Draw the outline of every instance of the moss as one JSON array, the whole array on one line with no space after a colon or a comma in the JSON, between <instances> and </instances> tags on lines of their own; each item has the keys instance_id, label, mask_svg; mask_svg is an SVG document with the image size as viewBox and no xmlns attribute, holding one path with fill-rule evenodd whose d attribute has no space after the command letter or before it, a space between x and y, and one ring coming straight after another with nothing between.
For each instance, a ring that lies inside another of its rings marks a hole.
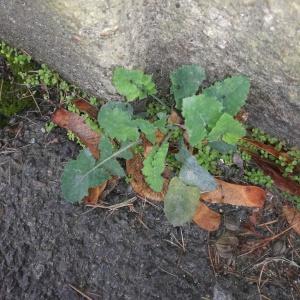
<instances>
[{"instance_id":1,"label":"moss","mask_svg":"<svg viewBox=\"0 0 300 300\"><path fill-rule=\"evenodd\" d=\"M33 100L28 91L27 88L9 80L5 80L1 79L0 82L0 109L1 119L0 126L6 125L8 118L20 112L33 106L34 104Z\"/></svg>"},{"instance_id":2,"label":"moss","mask_svg":"<svg viewBox=\"0 0 300 300\"><path fill-rule=\"evenodd\" d=\"M5 126L10 117L20 112L33 106L34 104L32 97L28 89L24 83L20 75L21 72L27 72L31 70L35 67L35 64L31 62L31 57L22 53L15 49L10 47L3 42L0 42L1 67L0 80L0 127Z\"/></svg>"}]
</instances>

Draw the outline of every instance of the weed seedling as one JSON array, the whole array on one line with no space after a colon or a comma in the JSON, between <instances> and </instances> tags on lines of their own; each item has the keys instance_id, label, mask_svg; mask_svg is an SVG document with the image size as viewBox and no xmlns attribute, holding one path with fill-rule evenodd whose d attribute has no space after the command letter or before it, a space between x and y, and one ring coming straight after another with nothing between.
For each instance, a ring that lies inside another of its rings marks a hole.
<instances>
[{"instance_id":1,"label":"weed seedling","mask_svg":"<svg viewBox=\"0 0 300 300\"><path fill-rule=\"evenodd\" d=\"M98 116L98 123L93 125L94 131L102 131L99 145L100 159L96 160L87 149L82 150L77 159L69 162L65 168L62 178L62 189L65 199L71 202L80 202L88 193L89 188L102 184L113 176L125 177L126 173L120 163L120 159L128 159L137 154L143 156L143 166L140 171L145 181L152 191L158 193L162 192L165 180L163 173L167 165L171 168L176 175L171 180L165 201L165 213L170 222L175 226L191 220L195 212L199 198L199 193L216 190L217 184L215 179L207 170L215 174L217 170L216 160L221 160L225 163L231 163L231 153L236 150L238 141L247 133L244 126L234 118L246 101L250 85L248 79L243 76L233 76L202 90L197 94L200 86L205 77L204 69L196 65L185 65L172 72L170 76L172 84L171 89L178 115L182 116L184 124L168 124L168 109L160 99L156 96L157 90L151 76L145 74L141 71L117 68L113 75L113 83L119 93L125 98L127 102L109 102L101 107ZM135 116L131 105L132 101L150 98L155 98L156 102L148 104L146 118ZM144 138L152 145L144 158ZM183 194L186 201L173 202L172 194L177 196ZM68 109L74 112L79 112L69 104ZM162 137L158 141L157 136L158 131ZM188 149L195 149L189 153ZM195 157L192 152L196 153Z\"/></svg>"}]
</instances>

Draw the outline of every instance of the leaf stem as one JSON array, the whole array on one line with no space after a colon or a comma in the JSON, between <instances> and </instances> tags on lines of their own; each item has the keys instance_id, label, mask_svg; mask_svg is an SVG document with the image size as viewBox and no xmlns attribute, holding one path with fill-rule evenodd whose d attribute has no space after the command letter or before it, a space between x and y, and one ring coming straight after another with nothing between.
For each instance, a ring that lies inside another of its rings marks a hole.
<instances>
[{"instance_id":1,"label":"leaf stem","mask_svg":"<svg viewBox=\"0 0 300 300\"><path fill-rule=\"evenodd\" d=\"M169 110L171 110L171 108L160 99L154 95L151 95L152 98L158 102L163 106L167 108Z\"/></svg>"},{"instance_id":2,"label":"leaf stem","mask_svg":"<svg viewBox=\"0 0 300 300\"><path fill-rule=\"evenodd\" d=\"M105 164L105 163L111 159L115 158L116 157L123 152L124 152L128 149L137 144L140 143L140 140L133 142L122 148L117 151L110 156L105 159L97 164L91 169L82 177L80 182L85 178L91 173L97 169L98 168Z\"/></svg>"}]
</instances>

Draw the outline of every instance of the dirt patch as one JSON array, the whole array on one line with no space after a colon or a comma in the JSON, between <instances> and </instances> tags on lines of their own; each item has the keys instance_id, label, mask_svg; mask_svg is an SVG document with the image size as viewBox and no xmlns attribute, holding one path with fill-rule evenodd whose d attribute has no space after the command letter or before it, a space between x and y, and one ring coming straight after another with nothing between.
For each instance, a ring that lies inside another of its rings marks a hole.
<instances>
[{"instance_id":1,"label":"dirt patch","mask_svg":"<svg viewBox=\"0 0 300 300\"><path fill-rule=\"evenodd\" d=\"M73 143L68 141L63 130L56 129L49 134L41 132L45 120L28 114L16 127L0 131L0 243L0 299L82 299L69 285L72 285L93 299L260 299L256 283L251 282L247 276L237 276L229 272L225 275L219 276L214 274L207 250L210 237L207 232L201 230L193 224L178 228L171 227L163 214L162 205L153 205L138 199L133 203L133 207L125 207L113 212L68 204L62 199L60 191L60 178L63 166L69 159L77 154L79 148ZM277 284L267 281L260 292L271 299L297 299L295 292L285 283ZM111 204L124 201L135 196L125 183L121 183L105 200ZM184 248L176 244L176 239L180 242L184 241Z\"/></svg>"}]
</instances>

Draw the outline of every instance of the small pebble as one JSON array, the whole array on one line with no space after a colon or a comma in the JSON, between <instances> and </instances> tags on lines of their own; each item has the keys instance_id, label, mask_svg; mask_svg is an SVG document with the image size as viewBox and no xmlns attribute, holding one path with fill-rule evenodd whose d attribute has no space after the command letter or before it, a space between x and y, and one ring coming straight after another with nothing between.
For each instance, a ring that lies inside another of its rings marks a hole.
<instances>
[{"instance_id":1,"label":"small pebble","mask_svg":"<svg viewBox=\"0 0 300 300\"><path fill-rule=\"evenodd\" d=\"M279 256L285 253L286 249L287 249L286 244L283 240L279 240L275 241L272 245L272 252L273 256Z\"/></svg>"},{"instance_id":2,"label":"small pebble","mask_svg":"<svg viewBox=\"0 0 300 300\"><path fill-rule=\"evenodd\" d=\"M213 300L233 300L232 293L227 289L223 288L220 284L216 283L215 287L214 285L213 296Z\"/></svg>"}]
</instances>

